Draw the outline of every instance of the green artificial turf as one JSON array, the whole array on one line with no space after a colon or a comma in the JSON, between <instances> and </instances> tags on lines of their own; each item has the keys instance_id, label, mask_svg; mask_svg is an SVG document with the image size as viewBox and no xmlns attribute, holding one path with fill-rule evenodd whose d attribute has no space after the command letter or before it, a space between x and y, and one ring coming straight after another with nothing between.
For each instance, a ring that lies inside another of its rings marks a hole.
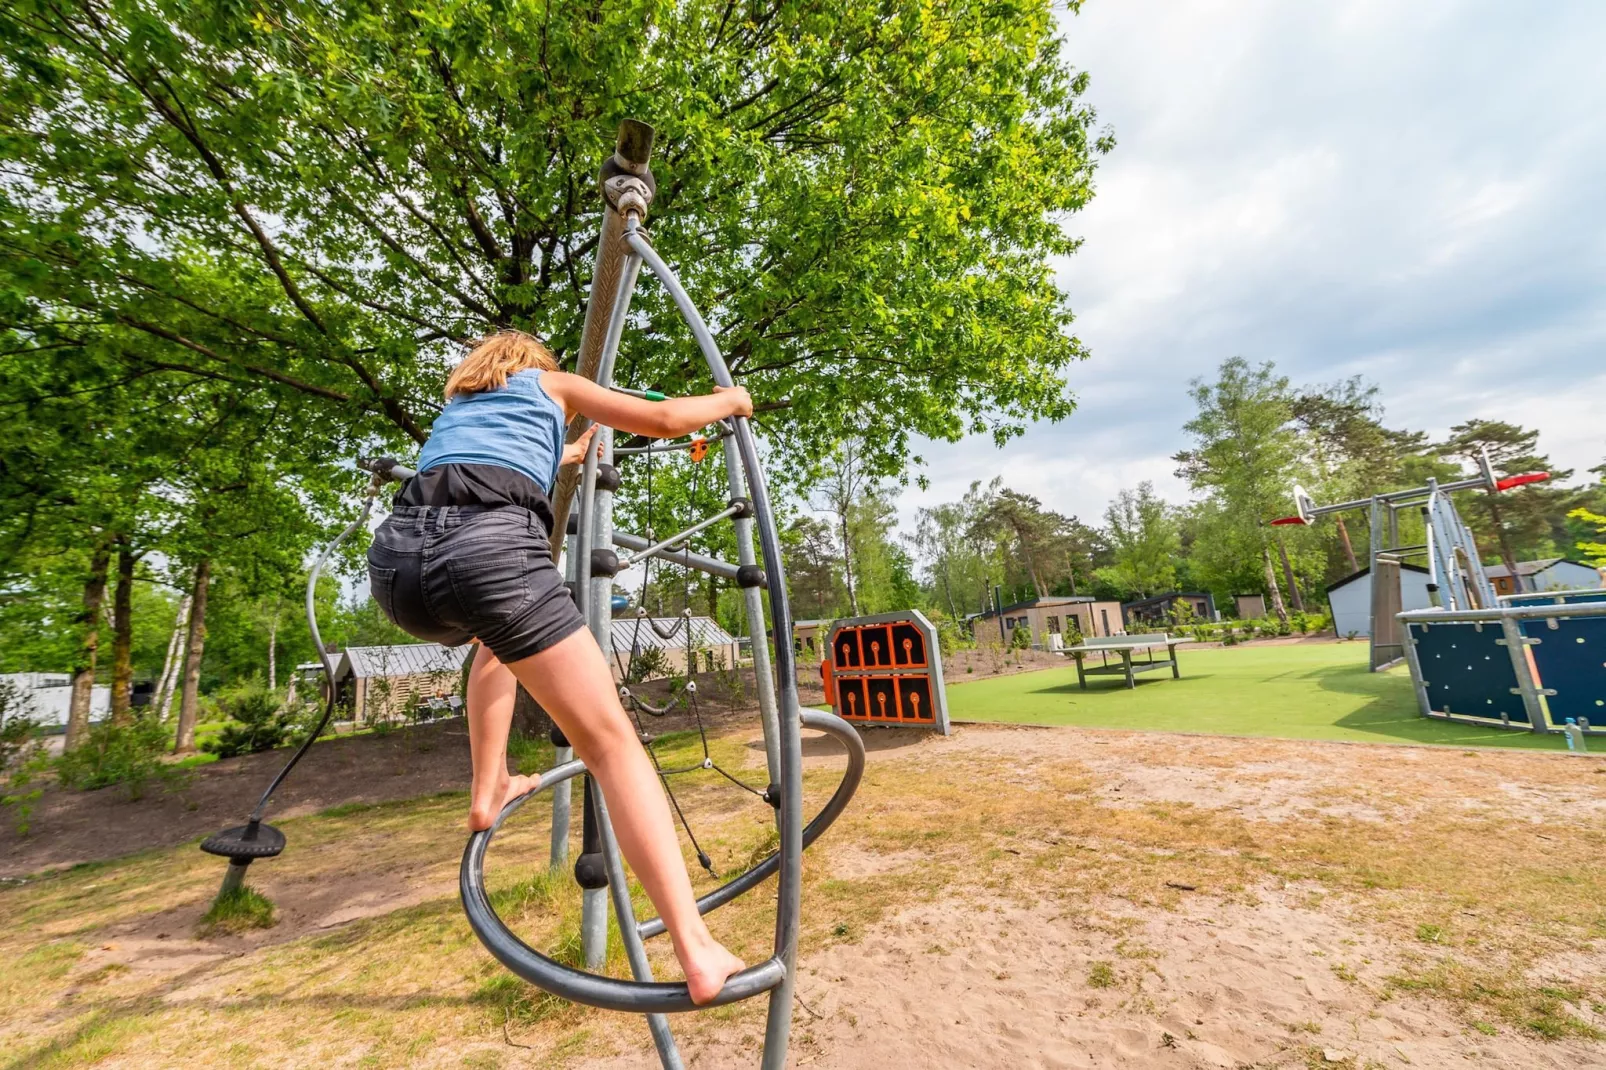
<instances>
[{"instance_id":1,"label":"green artificial turf","mask_svg":"<svg viewBox=\"0 0 1606 1070\"><path fill-rule=\"evenodd\" d=\"M1377 674L1367 671L1368 646L1363 642L1271 646L1177 648L1182 679L1173 679L1167 667L1137 675L1137 688L1128 691L1121 676L1089 677L1088 691L1079 690L1075 665L970 682L949 678L947 694L951 719L962 720L1189 732L1302 739L1443 744L1457 746L1497 746L1566 750L1564 737L1428 720L1419 716L1405 667Z\"/></svg>"}]
</instances>

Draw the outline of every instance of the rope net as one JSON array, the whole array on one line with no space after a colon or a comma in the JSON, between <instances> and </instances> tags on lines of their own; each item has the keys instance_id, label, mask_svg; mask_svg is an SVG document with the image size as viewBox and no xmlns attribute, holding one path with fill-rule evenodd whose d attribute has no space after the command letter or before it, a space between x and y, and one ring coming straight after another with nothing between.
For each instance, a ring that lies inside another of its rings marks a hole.
<instances>
[{"instance_id":1,"label":"rope net","mask_svg":"<svg viewBox=\"0 0 1606 1070\"><path fill-rule=\"evenodd\" d=\"M621 665L622 683L619 693L623 704L630 713L672 807L704 870L717 880L721 876L695 832L670 779L708 770L766 802L766 792L749 784L716 762L710 749L696 681L698 634L694 628L688 568L676 568L681 578L681 614L668 626L647 612L646 605L652 584L655 554L643 560L641 582L628 659ZM654 705L632 691L631 684L639 681L637 660L644 660L645 650L641 640L643 623L661 640L683 639L685 684L677 690L672 683L666 703ZM642 717L661 718L682 709L691 715L702 758L689 764L666 767L664 763L667 737L652 734ZM692 482L689 498L694 507L702 497L702 474L710 449L710 439L700 435L692 437L688 459ZM654 539L651 525L654 514L654 474L657 450L648 448L635 455L645 458L644 512L647 522L645 534L650 542ZM667 553L691 548L692 536L664 548ZM613 650L617 664L620 652Z\"/></svg>"}]
</instances>

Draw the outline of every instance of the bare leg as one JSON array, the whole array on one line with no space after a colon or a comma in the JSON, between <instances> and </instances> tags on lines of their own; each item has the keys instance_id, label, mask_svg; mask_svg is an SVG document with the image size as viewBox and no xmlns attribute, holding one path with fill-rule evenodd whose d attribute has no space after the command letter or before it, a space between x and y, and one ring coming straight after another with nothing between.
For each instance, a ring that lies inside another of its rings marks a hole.
<instances>
[{"instance_id":1,"label":"bare leg","mask_svg":"<svg viewBox=\"0 0 1606 1070\"><path fill-rule=\"evenodd\" d=\"M611 673L590 632L579 631L540 653L507 666L554 719L603 790L622 852L665 922L695 1002L705 1003L717 995L727 977L743 968L743 963L714 940L698 911L662 786L617 696Z\"/></svg>"},{"instance_id":2,"label":"bare leg","mask_svg":"<svg viewBox=\"0 0 1606 1070\"><path fill-rule=\"evenodd\" d=\"M506 749L515 702L517 682L513 674L482 644L470 672L467 707L472 766L470 831L479 831L489 827L506 802L535 788L539 779L526 776L510 776L507 766Z\"/></svg>"}]
</instances>

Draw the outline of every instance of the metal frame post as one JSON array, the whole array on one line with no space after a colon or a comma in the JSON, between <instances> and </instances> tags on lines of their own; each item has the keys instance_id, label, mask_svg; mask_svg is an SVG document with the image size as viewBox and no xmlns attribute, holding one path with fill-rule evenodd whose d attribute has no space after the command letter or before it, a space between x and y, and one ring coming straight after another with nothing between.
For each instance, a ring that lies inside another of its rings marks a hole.
<instances>
[{"instance_id":1,"label":"metal frame post","mask_svg":"<svg viewBox=\"0 0 1606 1070\"><path fill-rule=\"evenodd\" d=\"M566 865L569 857L569 843L572 807L572 783L567 779L553 787L551 832L549 866L554 870ZM562 536L565 542L564 561L565 580L569 583L571 592L576 591L578 534ZM555 746L553 768L562 766L573 760L573 748L569 746Z\"/></svg>"}]
</instances>

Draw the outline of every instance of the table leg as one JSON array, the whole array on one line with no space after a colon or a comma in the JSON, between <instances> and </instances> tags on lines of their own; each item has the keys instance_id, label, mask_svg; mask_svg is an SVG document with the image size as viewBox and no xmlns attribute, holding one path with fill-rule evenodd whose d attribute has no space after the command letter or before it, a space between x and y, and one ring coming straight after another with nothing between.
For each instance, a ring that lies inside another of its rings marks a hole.
<instances>
[{"instance_id":1,"label":"table leg","mask_svg":"<svg viewBox=\"0 0 1606 1070\"><path fill-rule=\"evenodd\" d=\"M1079 655L1075 658L1078 675L1079 685L1084 692L1087 688L1083 663L1083 656Z\"/></svg>"},{"instance_id":2,"label":"table leg","mask_svg":"<svg viewBox=\"0 0 1606 1070\"><path fill-rule=\"evenodd\" d=\"M1126 685L1128 689L1135 689L1135 678L1132 667L1132 659L1130 651L1122 651L1122 657L1126 675Z\"/></svg>"},{"instance_id":3,"label":"table leg","mask_svg":"<svg viewBox=\"0 0 1606 1070\"><path fill-rule=\"evenodd\" d=\"M1180 674L1176 651L1175 645L1167 647L1170 658L1174 679L1180 679Z\"/></svg>"}]
</instances>

